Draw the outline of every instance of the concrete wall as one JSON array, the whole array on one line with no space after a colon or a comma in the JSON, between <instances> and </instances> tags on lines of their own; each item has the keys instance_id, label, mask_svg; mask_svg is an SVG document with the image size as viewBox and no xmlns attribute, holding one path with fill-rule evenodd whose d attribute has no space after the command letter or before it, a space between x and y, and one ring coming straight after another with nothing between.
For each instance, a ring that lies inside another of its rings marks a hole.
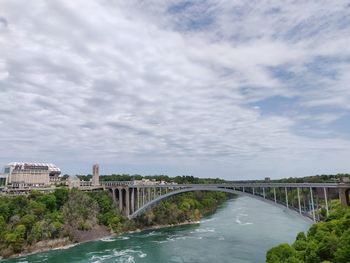
<instances>
[{"instance_id":1,"label":"concrete wall","mask_svg":"<svg viewBox=\"0 0 350 263\"><path fill-rule=\"evenodd\" d=\"M26 185L37 185L35 184L42 185L49 185L50 183L49 172L47 171L34 171L36 172L30 171L22 171L18 172L14 172L9 175L8 182L9 184L14 183L23 183Z\"/></svg>"}]
</instances>

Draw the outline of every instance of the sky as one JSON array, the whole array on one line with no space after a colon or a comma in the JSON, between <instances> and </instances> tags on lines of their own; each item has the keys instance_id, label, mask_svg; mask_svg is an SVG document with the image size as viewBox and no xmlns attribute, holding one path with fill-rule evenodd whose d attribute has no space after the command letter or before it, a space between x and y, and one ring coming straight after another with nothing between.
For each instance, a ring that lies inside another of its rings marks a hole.
<instances>
[{"instance_id":1,"label":"sky","mask_svg":"<svg viewBox=\"0 0 350 263\"><path fill-rule=\"evenodd\" d=\"M99 163L102 175L113 173L187 175L202 177L218 177L233 180L260 179L266 176L274 178L350 172L350 1L335 0L323 1L265 1L207 0L188 1L174 0L74 0L0 0L0 162L4 165L9 162L50 162L60 166L62 173L75 174L89 173L93 163Z\"/></svg>"}]
</instances>

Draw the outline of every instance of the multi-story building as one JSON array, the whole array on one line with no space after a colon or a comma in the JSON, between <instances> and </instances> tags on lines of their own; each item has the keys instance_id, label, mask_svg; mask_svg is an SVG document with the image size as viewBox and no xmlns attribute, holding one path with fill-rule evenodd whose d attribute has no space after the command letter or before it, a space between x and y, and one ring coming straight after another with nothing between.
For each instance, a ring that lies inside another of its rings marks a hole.
<instances>
[{"instance_id":1,"label":"multi-story building","mask_svg":"<svg viewBox=\"0 0 350 263\"><path fill-rule=\"evenodd\" d=\"M35 187L43 187L58 183L60 179L59 176L61 172L59 168L55 164L37 163L21 163L13 162L5 166L4 172L7 177L7 186L12 188Z\"/></svg>"}]
</instances>

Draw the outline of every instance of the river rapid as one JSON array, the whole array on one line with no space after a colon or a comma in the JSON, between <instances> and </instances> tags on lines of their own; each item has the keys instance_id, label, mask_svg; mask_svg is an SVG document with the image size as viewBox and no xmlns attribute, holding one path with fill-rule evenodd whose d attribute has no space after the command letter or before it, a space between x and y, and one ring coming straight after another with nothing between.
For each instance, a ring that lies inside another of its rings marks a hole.
<instances>
[{"instance_id":1,"label":"river rapid","mask_svg":"<svg viewBox=\"0 0 350 263\"><path fill-rule=\"evenodd\" d=\"M128 234L80 244L66 249L60 249L9 260L1 261L6 263L13 262L21 263L32 262L43 262L58 263L73 262L78 263L93 262L97 263L101 262L160 263L170 262L175 263L195 263L231 262L236 263L265 262L266 251L273 246L285 242L293 242L297 233L308 229L312 222L299 216L294 212L282 209L261 201L245 197L240 197L228 201L221 205L215 214L202 219L199 224L174 227Z\"/></svg>"}]
</instances>

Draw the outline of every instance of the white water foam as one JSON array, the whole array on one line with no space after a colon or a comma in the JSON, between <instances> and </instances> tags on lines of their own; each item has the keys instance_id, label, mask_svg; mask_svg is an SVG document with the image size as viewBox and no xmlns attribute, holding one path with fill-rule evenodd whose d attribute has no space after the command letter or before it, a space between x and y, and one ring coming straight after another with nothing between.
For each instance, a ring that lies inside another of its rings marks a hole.
<instances>
[{"instance_id":1,"label":"white water foam","mask_svg":"<svg viewBox=\"0 0 350 263\"><path fill-rule=\"evenodd\" d=\"M239 217L237 215L235 222L240 225L244 226L247 225L251 225L254 223L249 222L243 223L241 222Z\"/></svg>"},{"instance_id":2,"label":"white water foam","mask_svg":"<svg viewBox=\"0 0 350 263\"><path fill-rule=\"evenodd\" d=\"M248 214L242 213L237 214L240 216L248 216Z\"/></svg>"},{"instance_id":3,"label":"white water foam","mask_svg":"<svg viewBox=\"0 0 350 263\"><path fill-rule=\"evenodd\" d=\"M205 228L203 229L196 229L195 231L200 233L215 232L215 229L211 228Z\"/></svg>"},{"instance_id":4,"label":"white water foam","mask_svg":"<svg viewBox=\"0 0 350 263\"><path fill-rule=\"evenodd\" d=\"M72 244L61 247L59 247L51 249L52 250L63 250L71 248L78 245L78 243L74 244Z\"/></svg>"},{"instance_id":5,"label":"white water foam","mask_svg":"<svg viewBox=\"0 0 350 263\"><path fill-rule=\"evenodd\" d=\"M105 242L111 242L115 241L115 239L111 237L106 237L108 238L104 238L100 239L100 241Z\"/></svg>"},{"instance_id":6,"label":"white water foam","mask_svg":"<svg viewBox=\"0 0 350 263\"><path fill-rule=\"evenodd\" d=\"M200 221L200 223L203 223L210 222L215 220L215 218L211 218L209 219L205 219Z\"/></svg>"},{"instance_id":7,"label":"white water foam","mask_svg":"<svg viewBox=\"0 0 350 263\"><path fill-rule=\"evenodd\" d=\"M160 235L162 235L162 232L161 232L152 231L144 235L146 237Z\"/></svg>"},{"instance_id":8,"label":"white water foam","mask_svg":"<svg viewBox=\"0 0 350 263\"><path fill-rule=\"evenodd\" d=\"M97 256L99 255L94 255L89 259L93 262L96 263L100 263L113 258L113 259L117 260L114 262L126 262L131 263L135 262L135 256L140 257L138 258L143 258L147 256L147 254L142 251L138 250L128 249L119 251L115 249L111 251L113 252L106 255ZM106 251L107 250L103 251L106 252Z\"/></svg>"}]
</instances>

